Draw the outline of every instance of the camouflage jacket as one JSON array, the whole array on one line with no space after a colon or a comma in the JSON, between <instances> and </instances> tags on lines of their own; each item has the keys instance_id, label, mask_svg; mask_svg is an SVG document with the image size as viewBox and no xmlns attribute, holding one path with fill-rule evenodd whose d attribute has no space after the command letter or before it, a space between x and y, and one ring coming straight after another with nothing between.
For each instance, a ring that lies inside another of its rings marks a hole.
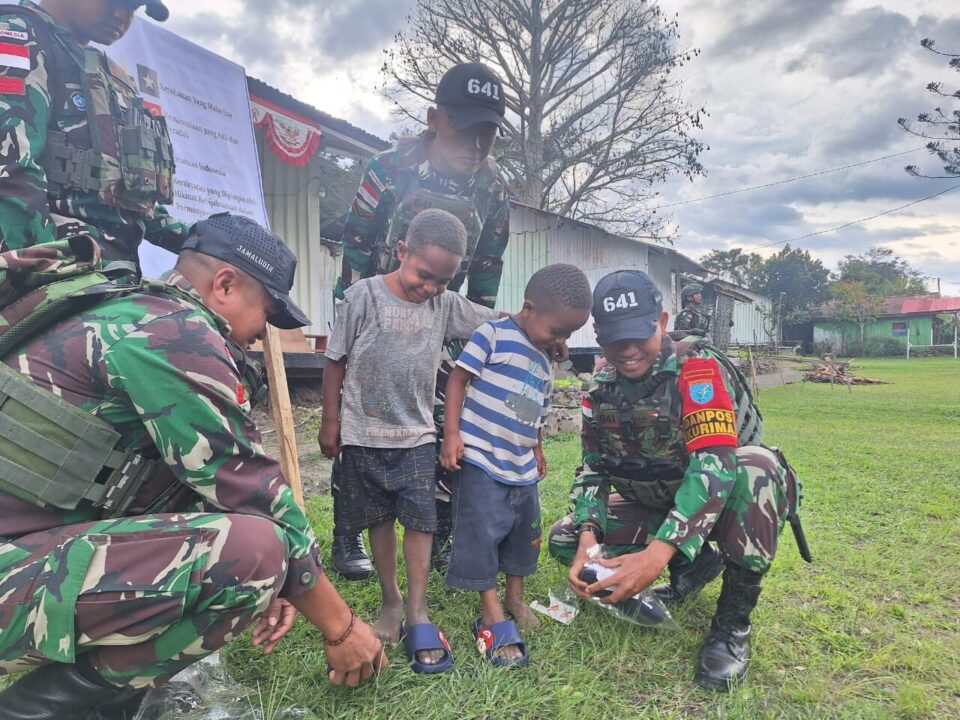
<instances>
[{"instance_id":1,"label":"camouflage jacket","mask_svg":"<svg viewBox=\"0 0 960 720\"><path fill-rule=\"evenodd\" d=\"M675 331L701 331L706 332L709 328L710 320L710 316L698 310L696 306L692 305L688 305L677 315L674 327Z\"/></svg>"},{"instance_id":2,"label":"camouflage jacket","mask_svg":"<svg viewBox=\"0 0 960 720\"><path fill-rule=\"evenodd\" d=\"M296 596L313 586L322 568L315 536L282 473L278 462L263 451L259 430L250 418L249 394L241 384L241 371L228 347L226 321L205 307L186 279L174 271L164 281L181 291L144 290L114 297L59 323L9 355L4 361L39 385L111 424L121 434L123 447L155 448L168 466L140 490L128 515L135 515L177 485L171 498L155 510L159 512L229 512L265 517L276 523L287 537L289 568L283 595ZM37 506L0 491L0 536L13 539L46 529L98 520L98 514L85 502L73 511Z\"/></svg>"},{"instance_id":3,"label":"camouflage jacket","mask_svg":"<svg viewBox=\"0 0 960 720\"><path fill-rule=\"evenodd\" d=\"M47 177L41 160L50 130L65 132L75 144L89 144L90 133L80 89L80 66L74 63L56 62L49 32L38 31L38 23L57 28L66 42L76 45L69 32L38 7L30 3L27 10L9 14L0 5L0 43L8 47L4 55L19 66L0 66L0 250L15 249L82 233L90 233L103 246L105 260L136 260L138 244L143 239L176 252L190 227L172 219L164 207L157 205L151 214L141 214L105 205L96 191L67 193L58 199L48 195ZM62 107L53 107L54 98L62 98Z\"/></svg>"},{"instance_id":4,"label":"camouflage jacket","mask_svg":"<svg viewBox=\"0 0 960 720\"><path fill-rule=\"evenodd\" d=\"M456 275L448 288L456 292L467 280L467 297L474 302L493 308L496 303L502 272L502 257L508 243L510 205L506 181L500 174L492 160L474 177L445 175L433 168L428 159L429 133L416 137L402 139L392 148L373 157L370 161L346 219L343 238L344 253L342 271L334 292L336 300L342 300L344 292L353 282L376 274L373 250L386 236L398 198L404 191L399 185L403 172L415 173L420 188L437 193L473 198L479 193L480 173L486 173L484 193L482 228L473 256L467 259L467 270Z\"/></svg>"},{"instance_id":5,"label":"camouflage jacket","mask_svg":"<svg viewBox=\"0 0 960 720\"><path fill-rule=\"evenodd\" d=\"M607 528L606 503L612 488L628 499L666 511L666 517L655 537L674 545L691 560L697 555L726 502L736 476L735 392L732 378L710 349L693 347L678 358L676 342L664 334L661 352L650 371L642 380L632 381L621 377L610 364L597 371L583 397L582 447L584 464L578 468L571 494L575 525L593 523L603 534ZM708 424L698 426L693 422L706 413L731 412L724 427ZM700 431L703 427L717 429L720 434L710 439Z\"/></svg>"}]
</instances>

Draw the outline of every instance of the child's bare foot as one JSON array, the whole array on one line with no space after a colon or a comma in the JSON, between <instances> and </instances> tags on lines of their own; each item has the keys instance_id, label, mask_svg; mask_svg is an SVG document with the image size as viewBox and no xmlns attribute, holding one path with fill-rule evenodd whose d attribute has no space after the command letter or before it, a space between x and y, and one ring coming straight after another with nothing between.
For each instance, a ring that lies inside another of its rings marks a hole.
<instances>
[{"instance_id":1,"label":"child's bare foot","mask_svg":"<svg viewBox=\"0 0 960 720\"><path fill-rule=\"evenodd\" d=\"M535 629L540 627L540 622L528 605L521 598L513 598L507 597L504 601L505 608L513 617L519 630Z\"/></svg>"},{"instance_id":2,"label":"child's bare foot","mask_svg":"<svg viewBox=\"0 0 960 720\"><path fill-rule=\"evenodd\" d=\"M518 660L523 657L523 653L518 645L510 644L494 649L493 654L496 657L505 660ZM499 622L503 622L506 619L502 611L488 614L486 612L482 617L482 627L488 628Z\"/></svg>"},{"instance_id":3,"label":"child's bare foot","mask_svg":"<svg viewBox=\"0 0 960 720\"><path fill-rule=\"evenodd\" d=\"M384 603L381 607L380 615L374 623L372 628L376 636L388 647L396 646L400 639L401 625L403 618L403 603Z\"/></svg>"},{"instance_id":4,"label":"child's bare foot","mask_svg":"<svg viewBox=\"0 0 960 720\"><path fill-rule=\"evenodd\" d=\"M443 649L438 648L436 649L424 650L416 652L416 660L425 665L433 665L441 661L446 653ZM419 624L430 623L429 617L426 611L417 611L413 609L408 609L407 614L407 622L408 626Z\"/></svg>"}]
</instances>

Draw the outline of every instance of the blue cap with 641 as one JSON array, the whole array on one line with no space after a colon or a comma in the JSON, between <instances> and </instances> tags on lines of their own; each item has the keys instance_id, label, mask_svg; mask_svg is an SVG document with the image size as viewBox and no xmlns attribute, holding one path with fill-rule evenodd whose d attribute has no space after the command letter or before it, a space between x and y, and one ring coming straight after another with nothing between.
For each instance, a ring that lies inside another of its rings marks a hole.
<instances>
[{"instance_id":1,"label":"blue cap with 641","mask_svg":"<svg viewBox=\"0 0 960 720\"><path fill-rule=\"evenodd\" d=\"M638 270L621 270L607 275L598 282L593 293L593 315L598 342L601 346L623 340L645 340L654 335L662 314L662 294L647 274Z\"/></svg>"}]
</instances>

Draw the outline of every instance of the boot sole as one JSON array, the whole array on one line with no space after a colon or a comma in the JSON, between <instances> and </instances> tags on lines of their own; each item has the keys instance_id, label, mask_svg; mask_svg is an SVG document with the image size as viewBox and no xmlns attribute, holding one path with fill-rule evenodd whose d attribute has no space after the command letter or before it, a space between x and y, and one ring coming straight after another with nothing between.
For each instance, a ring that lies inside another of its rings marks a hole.
<instances>
[{"instance_id":1,"label":"boot sole","mask_svg":"<svg viewBox=\"0 0 960 720\"><path fill-rule=\"evenodd\" d=\"M366 580L373 574L373 570L367 571L351 571L349 572L343 571L334 567L332 569L334 573L343 578L350 581L355 581Z\"/></svg>"},{"instance_id":2,"label":"boot sole","mask_svg":"<svg viewBox=\"0 0 960 720\"><path fill-rule=\"evenodd\" d=\"M693 680L695 684L704 689L727 693L744 682L748 674L747 671L740 677L727 680L715 678L698 672L695 675Z\"/></svg>"}]
</instances>

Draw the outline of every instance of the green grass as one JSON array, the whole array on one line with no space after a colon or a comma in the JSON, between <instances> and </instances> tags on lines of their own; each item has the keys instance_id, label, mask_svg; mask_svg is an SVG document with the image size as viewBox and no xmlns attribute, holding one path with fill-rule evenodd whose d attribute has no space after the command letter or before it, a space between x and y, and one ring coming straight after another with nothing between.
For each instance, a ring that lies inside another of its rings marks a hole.
<instances>
[{"instance_id":1,"label":"green grass","mask_svg":"<svg viewBox=\"0 0 960 720\"><path fill-rule=\"evenodd\" d=\"M856 373L891 381L890 385L847 388L802 384L762 392L768 442L782 446L805 483L804 525L817 563L808 566L799 557L788 529L755 614L754 658L746 685L727 696L702 691L691 683L697 651L711 618L719 582L675 615L682 631L668 635L623 624L590 606L567 628L545 619L542 629L526 634L533 663L526 670L494 670L475 651L468 627L479 608L474 594L448 591L434 573L429 592L435 618L449 638L455 655L456 671L439 676L419 676L406 667L400 646L389 653L393 664L380 679L354 691L327 686L320 636L302 620L271 658L260 657L241 641L225 654L236 676L250 685L268 686L276 676L295 678L287 695L322 718L542 718L552 720L608 718L852 718L960 718L960 546L958 449L960 445L960 363L943 357L917 360L858 360ZM550 477L540 486L546 526L565 513L568 486L580 454L576 437L549 442ZM375 618L378 594L375 581L351 583L336 581L343 595L364 619ZM544 553L539 572L529 582L530 598L545 598L549 588L562 585L566 574ZM330 498L312 498L308 510L324 549L329 548Z\"/></svg>"}]
</instances>

